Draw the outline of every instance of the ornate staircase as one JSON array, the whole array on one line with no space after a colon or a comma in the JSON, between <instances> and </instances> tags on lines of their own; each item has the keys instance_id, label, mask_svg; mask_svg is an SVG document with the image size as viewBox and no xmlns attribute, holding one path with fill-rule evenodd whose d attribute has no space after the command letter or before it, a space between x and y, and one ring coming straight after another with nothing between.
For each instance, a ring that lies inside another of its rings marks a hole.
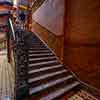
<instances>
[{"instance_id":1,"label":"ornate staircase","mask_svg":"<svg viewBox=\"0 0 100 100\"><path fill-rule=\"evenodd\" d=\"M33 43L29 46L28 53L28 77L29 91L29 95L31 95L33 100L34 99L35 99L34 95L36 94L38 98L39 96L41 100L50 100L62 95L64 93L74 88L75 88L80 85L80 84L69 71L65 69L63 65L61 64L60 63L57 58L49 48L40 40L34 35L34 37L33 41L30 42ZM46 94L46 96L42 96L45 94Z\"/></svg>"},{"instance_id":2,"label":"ornate staircase","mask_svg":"<svg viewBox=\"0 0 100 100\"><path fill-rule=\"evenodd\" d=\"M15 93L6 92L6 94L8 93L9 95L9 93L14 97L5 98L13 100L15 97L15 100L51 100L55 99L60 100L68 100L64 98L68 98L70 100L77 100L79 99L75 98L79 96L79 92L84 89L83 88L81 82L76 78L68 68L65 68L65 66L61 64L59 60L50 48L40 39L34 33L18 29L17 30L14 34L14 31L11 22L11 18L9 21L11 27L12 33L7 34L9 39L7 42L9 46L9 41L10 39L14 40L15 44L14 49L13 47L14 53L13 57L15 58L15 62L14 62L16 66L15 72L12 77L13 77L15 73L15 81L16 79L15 86ZM35 7L36 7L33 11L33 12L37 10L43 3L46 0L36 0L33 5ZM88 99L88 96L92 98L87 100L98 100L100 99L96 99L94 96L90 95L82 95L83 100L86 100L84 97L86 98L87 97ZM0 16L7 16L9 15L9 11L4 11L6 12L0 12ZM9 76L9 82L3 81L6 87L6 82L7 84L8 82L10 87L12 83L10 80L11 76ZM12 70L11 72L7 72L11 75L12 74ZM6 3L6 5L11 5L8 3ZM8 45L8 52L10 48ZM14 89L14 85L13 87L10 89ZM0 98L2 100L4 100L4 96L3 99ZM70 94L70 96L70 97L67 96ZM41 1L41 3L37 3ZM4 72L2 72L3 74L4 76ZM6 90L7 90L7 86L6 88L5 86ZM74 95L71 94L72 93L74 93ZM83 94L82 91L81 94Z\"/></svg>"},{"instance_id":3,"label":"ornate staircase","mask_svg":"<svg viewBox=\"0 0 100 100\"><path fill-rule=\"evenodd\" d=\"M23 82L25 83L23 87L21 86L24 89L21 89L26 91L26 95L25 94L24 97L26 96L27 100L52 100L56 99L59 100L59 98L63 97L64 94L70 94L70 92L74 92L74 94L82 89L82 87L80 81L72 74L70 70L65 68L65 66L60 63L59 60L49 47L34 34L35 33L23 31L22 30L21 34L23 37L24 43L26 50L25 49L26 54L22 59L24 59L26 58L24 65L25 71L26 75L26 77L24 73L23 75ZM16 100L22 99L20 100L24 100L26 99L23 99L23 93L22 95L18 96L20 95L15 96L18 98ZM20 55L18 59L21 59L21 58ZM20 89L19 88L19 93L21 93ZM18 72L19 75L22 72ZM99 100L97 99L92 99L95 100ZM23 62L24 60L20 61ZM79 99L74 99L76 100L78 100ZM21 80L22 78L22 77L20 78ZM74 100L73 99L69 99L72 100ZM85 100L84 98L83 100ZM28 88L25 88L26 87Z\"/></svg>"}]
</instances>

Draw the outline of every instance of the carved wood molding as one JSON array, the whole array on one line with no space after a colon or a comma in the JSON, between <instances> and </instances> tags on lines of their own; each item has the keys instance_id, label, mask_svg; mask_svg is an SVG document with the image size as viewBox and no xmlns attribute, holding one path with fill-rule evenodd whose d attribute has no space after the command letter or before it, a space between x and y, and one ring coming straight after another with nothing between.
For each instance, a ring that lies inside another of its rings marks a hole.
<instances>
[{"instance_id":1,"label":"carved wood molding","mask_svg":"<svg viewBox=\"0 0 100 100\"><path fill-rule=\"evenodd\" d=\"M34 13L44 2L45 1L47 0L35 0L32 5L32 13Z\"/></svg>"}]
</instances>

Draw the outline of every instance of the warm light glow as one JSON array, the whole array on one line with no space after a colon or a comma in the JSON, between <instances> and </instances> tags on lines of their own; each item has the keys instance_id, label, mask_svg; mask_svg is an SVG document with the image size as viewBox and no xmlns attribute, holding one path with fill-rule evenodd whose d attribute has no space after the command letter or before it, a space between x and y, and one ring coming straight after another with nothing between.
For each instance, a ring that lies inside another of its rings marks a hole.
<instances>
[{"instance_id":1,"label":"warm light glow","mask_svg":"<svg viewBox=\"0 0 100 100\"><path fill-rule=\"evenodd\" d=\"M17 1L19 0L14 0L14 6L17 6Z\"/></svg>"}]
</instances>

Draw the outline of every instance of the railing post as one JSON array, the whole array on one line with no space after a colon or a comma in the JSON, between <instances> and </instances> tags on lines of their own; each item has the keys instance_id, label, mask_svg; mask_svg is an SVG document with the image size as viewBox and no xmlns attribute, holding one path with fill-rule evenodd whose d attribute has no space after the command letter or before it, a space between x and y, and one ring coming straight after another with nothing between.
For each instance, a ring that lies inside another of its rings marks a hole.
<instances>
[{"instance_id":1,"label":"railing post","mask_svg":"<svg viewBox=\"0 0 100 100\"><path fill-rule=\"evenodd\" d=\"M31 30L32 26L32 7L31 9L32 5L32 0L28 0L28 5L27 14L28 12L27 19L27 29L30 30Z\"/></svg>"},{"instance_id":2,"label":"railing post","mask_svg":"<svg viewBox=\"0 0 100 100\"><path fill-rule=\"evenodd\" d=\"M11 54L10 49L10 41L9 32L7 32L7 54L9 64L11 61L11 57L10 52Z\"/></svg>"},{"instance_id":3,"label":"railing post","mask_svg":"<svg viewBox=\"0 0 100 100\"><path fill-rule=\"evenodd\" d=\"M28 91L27 76L27 52L26 54L27 51L25 46L24 41L22 34L22 31L17 30L19 31L16 33L17 38L16 47L16 53L15 51L16 55L16 100L24 100L24 98L28 97L29 92Z\"/></svg>"},{"instance_id":4,"label":"railing post","mask_svg":"<svg viewBox=\"0 0 100 100\"><path fill-rule=\"evenodd\" d=\"M11 61L11 48L10 44L11 46L10 41L10 32L9 28L8 28L7 27L6 33L7 31L6 35L7 39L7 54L9 64ZM9 27L9 21L8 22L8 27Z\"/></svg>"}]
</instances>

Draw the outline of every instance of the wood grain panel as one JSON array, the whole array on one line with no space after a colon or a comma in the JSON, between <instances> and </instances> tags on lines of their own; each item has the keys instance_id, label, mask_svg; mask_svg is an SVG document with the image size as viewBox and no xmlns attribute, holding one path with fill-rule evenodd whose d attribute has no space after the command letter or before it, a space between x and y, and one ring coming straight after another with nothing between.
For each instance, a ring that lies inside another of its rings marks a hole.
<instances>
[{"instance_id":1,"label":"wood grain panel","mask_svg":"<svg viewBox=\"0 0 100 100\"><path fill-rule=\"evenodd\" d=\"M70 66L71 70L72 70L77 74L79 78L85 82L94 86L98 88L100 88L100 52L100 16L100 12L99 14L100 8L100 1L98 0L67 0L66 6L67 12L67 14L66 19L67 23L65 26L65 34L64 51L64 62L65 64Z\"/></svg>"}]
</instances>

